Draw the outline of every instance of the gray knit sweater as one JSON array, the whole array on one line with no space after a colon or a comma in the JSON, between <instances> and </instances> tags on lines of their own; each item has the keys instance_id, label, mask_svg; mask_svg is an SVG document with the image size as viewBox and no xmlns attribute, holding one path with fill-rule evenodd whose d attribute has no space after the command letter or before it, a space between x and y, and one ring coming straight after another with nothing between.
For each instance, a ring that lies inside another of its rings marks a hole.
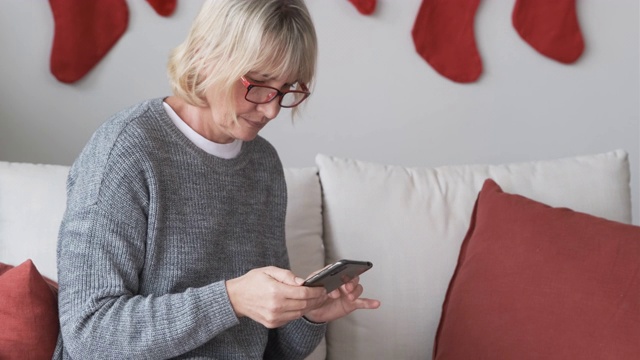
<instances>
[{"instance_id":1,"label":"gray knit sweater","mask_svg":"<svg viewBox=\"0 0 640 360\"><path fill-rule=\"evenodd\" d=\"M235 317L226 291L225 280L241 276L251 269L271 265L287 269L289 265L284 237L286 190L282 166L274 148L261 137L244 144L238 157L228 160L209 155L190 142L173 124L162 106L162 99L153 99L116 114L96 132L72 167L68 179L68 203L59 234L58 251L59 306L61 330L55 357L65 359L132 359L199 358L225 359L302 358L312 351L324 335L325 327L300 319L271 331L252 319Z\"/></svg>"}]
</instances>

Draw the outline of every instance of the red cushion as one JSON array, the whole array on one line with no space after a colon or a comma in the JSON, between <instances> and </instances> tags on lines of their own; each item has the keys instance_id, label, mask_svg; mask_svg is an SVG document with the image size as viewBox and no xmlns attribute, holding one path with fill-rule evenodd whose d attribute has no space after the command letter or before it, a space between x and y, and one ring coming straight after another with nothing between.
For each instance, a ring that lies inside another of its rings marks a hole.
<instances>
[{"instance_id":1,"label":"red cushion","mask_svg":"<svg viewBox=\"0 0 640 360\"><path fill-rule=\"evenodd\" d=\"M30 259L16 267L0 263L0 359L50 359L54 352L59 330L59 326L57 306L57 295L54 282L42 277Z\"/></svg>"},{"instance_id":2,"label":"red cushion","mask_svg":"<svg viewBox=\"0 0 640 360\"><path fill-rule=\"evenodd\" d=\"M457 267L448 289L434 347L434 359L638 359L640 355L640 227L611 221L563 208L553 208L518 195L506 194L493 180L487 180L478 197L471 220L471 225L462 245Z\"/></svg>"}]
</instances>

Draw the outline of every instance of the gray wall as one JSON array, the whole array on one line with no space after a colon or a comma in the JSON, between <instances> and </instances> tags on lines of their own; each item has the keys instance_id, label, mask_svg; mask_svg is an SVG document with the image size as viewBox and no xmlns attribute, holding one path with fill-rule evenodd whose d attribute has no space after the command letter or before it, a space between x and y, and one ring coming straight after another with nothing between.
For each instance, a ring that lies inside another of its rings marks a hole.
<instances>
[{"instance_id":1,"label":"gray wall","mask_svg":"<svg viewBox=\"0 0 640 360\"><path fill-rule=\"evenodd\" d=\"M640 166L639 18L640 8L638 0L578 0L578 11L587 50L576 64L567 66L541 56L520 39L510 23L514 0L483 0L476 17L476 39L485 69L480 81L462 86L440 76L415 53L410 34L421 0L378 0L378 13L371 17L361 16L347 0L307 0L319 33L320 53L317 85L310 101L293 125L286 111L262 133L278 148L285 166L313 166L315 154L320 153L391 164L418 166L513 162L591 154L622 148L630 153L635 223L639 223L638 209ZM87 76L72 86L57 82L47 68L54 27L48 1L4 0L0 18L0 160L65 164L71 163L96 127L112 113L140 100L169 94L165 71L167 52L181 41L202 0L179 0L177 12L170 18L159 17L144 0L129 1L130 19L128 30L104 60Z\"/></svg>"}]
</instances>

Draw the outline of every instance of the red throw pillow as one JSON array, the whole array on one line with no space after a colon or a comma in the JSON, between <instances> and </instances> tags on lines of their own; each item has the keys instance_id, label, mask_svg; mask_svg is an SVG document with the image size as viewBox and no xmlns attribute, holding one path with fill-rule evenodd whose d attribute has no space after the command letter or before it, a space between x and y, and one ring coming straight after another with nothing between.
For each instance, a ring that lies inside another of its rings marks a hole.
<instances>
[{"instance_id":1,"label":"red throw pillow","mask_svg":"<svg viewBox=\"0 0 640 360\"><path fill-rule=\"evenodd\" d=\"M468 232L462 245L457 266L448 289L434 347L434 359L638 359L640 355L640 227L611 221L563 208L553 208L518 195L504 193L494 181L487 180L478 196Z\"/></svg>"},{"instance_id":2,"label":"red throw pillow","mask_svg":"<svg viewBox=\"0 0 640 360\"><path fill-rule=\"evenodd\" d=\"M50 359L54 351L59 331L59 326L57 306L57 289L54 282L41 276L31 260L28 260L16 267L0 263L0 359Z\"/></svg>"}]
</instances>

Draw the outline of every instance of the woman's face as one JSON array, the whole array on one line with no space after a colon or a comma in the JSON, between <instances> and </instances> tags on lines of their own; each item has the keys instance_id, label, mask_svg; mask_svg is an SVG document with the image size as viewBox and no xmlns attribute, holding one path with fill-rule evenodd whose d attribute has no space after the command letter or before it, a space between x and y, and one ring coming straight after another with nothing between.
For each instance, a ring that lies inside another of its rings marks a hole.
<instances>
[{"instance_id":1,"label":"woman's face","mask_svg":"<svg viewBox=\"0 0 640 360\"><path fill-rule=\"evenodd\" d=\"M234 122L232 118L224 113L223 108L220 104L220 99L215 98L211 91L206 92L207 101L210 105L211 115L212 116L209 136L210 140L220 143L227 143L237 140L250 141L254 139L262 128L279 114L280 108L279 102L280 98L276 97L273 101L263 104L255 104L244 99L247 89L243 84L239 78L233 89L235 97L235 102L232 109L234 111L238 121ZM249 81L256 84L265 85L284 90L289 89L295 80L280 78L274 78L266 74L262 74L258 72L250 72L244 77Z\"/></svg>"}]
</instances>

